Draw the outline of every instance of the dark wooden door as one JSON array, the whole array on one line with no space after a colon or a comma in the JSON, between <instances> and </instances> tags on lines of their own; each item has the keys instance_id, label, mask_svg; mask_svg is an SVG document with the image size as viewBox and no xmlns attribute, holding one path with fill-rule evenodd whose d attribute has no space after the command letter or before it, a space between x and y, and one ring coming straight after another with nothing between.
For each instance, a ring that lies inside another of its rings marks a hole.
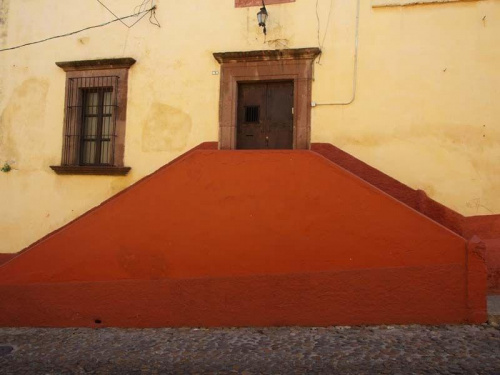
<instances>
[{"instance_id":1,"label":"dark wooden door","mask_svg":"<svg viewBox=\"0 0 500 375\"><path fill-rule=\"evenodd\" d=\"M268 82L266 83L246 83L238 85L237 141L237 149L293 149L293 82Z\"/></svg>"}]
</instances>

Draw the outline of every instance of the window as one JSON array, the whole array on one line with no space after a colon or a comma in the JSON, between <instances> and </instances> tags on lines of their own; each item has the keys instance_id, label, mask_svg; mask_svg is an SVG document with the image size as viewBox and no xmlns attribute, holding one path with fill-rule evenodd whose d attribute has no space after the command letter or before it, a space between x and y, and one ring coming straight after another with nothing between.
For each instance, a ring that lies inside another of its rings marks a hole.
<instances>
[{"instance_id":1,"label":"window","mask_svg":"<svg viewBox=\"0 0 500 375\"><path fill-rule=\"evenodd\" d=\"M66 83L65 112L62 159L60 165L51 167L57 174L87 174L110 175L126 175L131 168L123 166L125 126L127 98L127 88L128 70L136 61L129 58L119 59L94 60L86 61L63 62L55 63L65 70L67 75Z\"/></svg>"},{"instance_id":2,"label":"window","mask_svg":"<svg viewBox=\"0 0 500 375\"><path fill-rule=\"evenodd\" d=\"M81 153L80 158L81 164L86 165L113 165L113 155L112 151L114 144L115 135L113 130L114 126L113 110L117 108L116 101L112 99L114 93L112 87L101 87L103 88L82 89L82 101L83 105L81 137L80 142L80 149ZM106 79L110 77L103 77Z\"/></svg>"}]
</instances>

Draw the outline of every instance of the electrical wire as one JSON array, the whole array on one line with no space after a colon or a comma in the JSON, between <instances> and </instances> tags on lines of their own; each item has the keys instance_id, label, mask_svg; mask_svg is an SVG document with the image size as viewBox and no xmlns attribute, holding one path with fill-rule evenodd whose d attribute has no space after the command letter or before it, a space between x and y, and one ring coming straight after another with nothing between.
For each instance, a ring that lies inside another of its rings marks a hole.
<instances>
[{"instance_id":1,"label":"electrical wire","mask_svg":"<svg viewBox=\"0 0 500 375\"><path fill-rule=\"evenodd\" d=\"M320 47L321 46L320 41L320 21L319 12L318 10L319 0L316 0L316 4L315 11L316 9L317 27L317 39L318 47Z\"/></svg>"},{"instance_id":2,"label":"electrical wire","mask_svg":"<svg viewBox=\"0 0 500 375\"><path fill-rule=\"evenodd\" d=\"M331 19L332 10L333 6L333 0L331 0L327 19L327 23L323 37L320 47L322 50L327 36L327 35Z\"/></svg>"},{"instance_id":3,"label":"electrical wire","mask_svg":"<svg viewBox=\"0 0 500 375\"><path fill-rule=\"evenodd\" d=\"M320 49L320 53L318 59L317 64L321 65L321 61L323 48L326 38L330 23L331 19L331 15L333 6L333 0L330 1L330 5L327 19L327 23L325 29L322 41L320 43L320 21L319 12L318 8L319 0L317 0L316 3L316 15L318 28L317 31L318 46Z\"/></svg>"},{"instance_id":4,"label":"electrical wire","mask_svg":"<svg viewBox=\"0 0 500 375\"><path fill-rule=\"evenodd\" d=\"M355 42L354 61L353 76L352 91L352 95L350 100L345 102L318 103L313 102L314 106L336 106L334 105L344 106L349 105L353 103L356 97L357 87L358 65L358 57L359 35L359 28L360 6L360 0L357 0L356 20L355 31Z\"/></svg>"},{"instance_id":5,"label":"electrical wire","mask_svg":"<svg viewBox=\"0 0 500 375\"><path fill-rule=\"evenodd\" d=\"M96 1L98 2L107 10L118 20L125 26L128 28L132 27L130 26L129 26L122 20L113 12L104 4L99 0Z\"/></svg>"},{"instance_id":6,"label":"electrical wire","mask_svg":"<svg viewBox=\"0 0 500 375\"><path fill-rule=\"evenodd\" d=\"M156 8L155 5L152 9L151 14L150 12L149 22L154 25L159 27L160 29L161 27L161 26L157 18L156 17ZM153 18L155 22L152 21L152 17Z\"/></svg>"},{"instance_id":7,"label":"electrical wire","mask_svg":"<svg viewBox=\"0 0 500 375\"><path fill-rule=\"evenodd\" d=\"M134 14L137 16L142 13L145 12L141 18L140 18L130 26L124 22L110 9L103 3L99 0L95 0L99 3L110 13L125 26L128 28L132 27L138 22L147 14L148 10L142 10L143 6L145 7L149 4L150 8L148 9L151 11L149 19L150 23L156 26L161 27L156 17L155 13L156 7L154 4L154 0L145 0L139 5L134 8ZM153 16L155 21L154 23L152 20Z\"/></svg>"},{"instance_id":8,"label":"electrical wire","mask_svg":"<svg viewBox=\"0 0 500 375\"><path fill-rule=\"evenodd\" d=\"M153 12L156 7L154 7L149 10L144 12L142 16L132 24L129 28L133 27L136 24L144 18L148 13L149 12ZM139 14L135 15L138 16L138 15Z\"/></svg>"},{"instance_id":9,"label":"electrical wire","mask_svg":"<svg viewBox=\"0 0 500 375\"><path fill-rule=\"evenodd\" d=\"M143 2L139 5L134 8L134 13L138 14L142 12L141 11L143 7L146 8L149 2L150 5L149 8L153 8L154 4L154 0L143 0Z\"/></svg>"},{"instance_id":10,"label":"electrical wire","mask_svg":"<svg viewBox=\"0 0 500 375\"><path fill-rule=\"evenodd\" d=\"M138 14L134 14L119 18L110 21L102 24L91 26L75 31L47 38L41 40L7 48L1 49L0 48L0 52L17 49L28 46L32 45L37 44L51 40L73 35L91 29L103 27L115 22L119 21L133 17L137 17L140 13L136 13ZM154 7L143 11L144 14L135 22L130 27L134 26L138 22L149 12L153 12L156 7Z\"/></svg>"}]
</instances>

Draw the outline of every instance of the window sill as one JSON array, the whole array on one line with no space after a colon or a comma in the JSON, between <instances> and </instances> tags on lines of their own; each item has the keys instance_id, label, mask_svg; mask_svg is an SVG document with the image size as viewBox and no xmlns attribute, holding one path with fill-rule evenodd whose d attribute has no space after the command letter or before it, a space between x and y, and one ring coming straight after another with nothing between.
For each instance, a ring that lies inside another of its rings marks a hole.
<instances>
[{"instance_id":1,"label":"window sill","mask_svg":"<svg viewBox=\"0 0 500 375\"><path fill-rule=\"evenodd\" d=\"M56 174L61 175L101 175L120 176L126 176L132 167L124 167L102 166L49 166Z\"/></svg>"}]
</instances>

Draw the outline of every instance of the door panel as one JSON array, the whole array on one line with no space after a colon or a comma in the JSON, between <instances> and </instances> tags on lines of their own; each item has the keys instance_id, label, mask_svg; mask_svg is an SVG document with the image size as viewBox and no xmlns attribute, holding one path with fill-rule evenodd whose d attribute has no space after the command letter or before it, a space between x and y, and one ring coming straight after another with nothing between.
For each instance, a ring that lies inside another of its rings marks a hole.
<instances>
[{"instance_id":1,"label":"door panel","mask_svg":"<svg viewBox=\"0 0 500 375\"><path fill-rule=\"evenodd\" d=\"M293 105L293 82L280 82L276 83L268 84L267 95L267 103L268 113L267 120L269 143L267 148L274 149L293 149L293 115L292 111Z\"/></svg>"},{"instance_id":2,"label":"door panel","mask_svg":"<svg viewBox=\"0 0 500 375\"><path fill-rule=\"evenodd\" d=\"M239 86L238 99L237 146L238 149L260 149L265 148L266 144L265 124L263 120L266 116L266 84L243 84Z\"/></svg>"},{"instance_id":3,"label":"door panel","mask_svg":"<svg viewBox=\"0 0 500 375\"><path fill-rule=\"evenodd\" d=\"M237 139L237 149L293 149L293 82L272 82L270 83L257 83L239 84L238 89Z\"/></svg>"}]
</instances>

